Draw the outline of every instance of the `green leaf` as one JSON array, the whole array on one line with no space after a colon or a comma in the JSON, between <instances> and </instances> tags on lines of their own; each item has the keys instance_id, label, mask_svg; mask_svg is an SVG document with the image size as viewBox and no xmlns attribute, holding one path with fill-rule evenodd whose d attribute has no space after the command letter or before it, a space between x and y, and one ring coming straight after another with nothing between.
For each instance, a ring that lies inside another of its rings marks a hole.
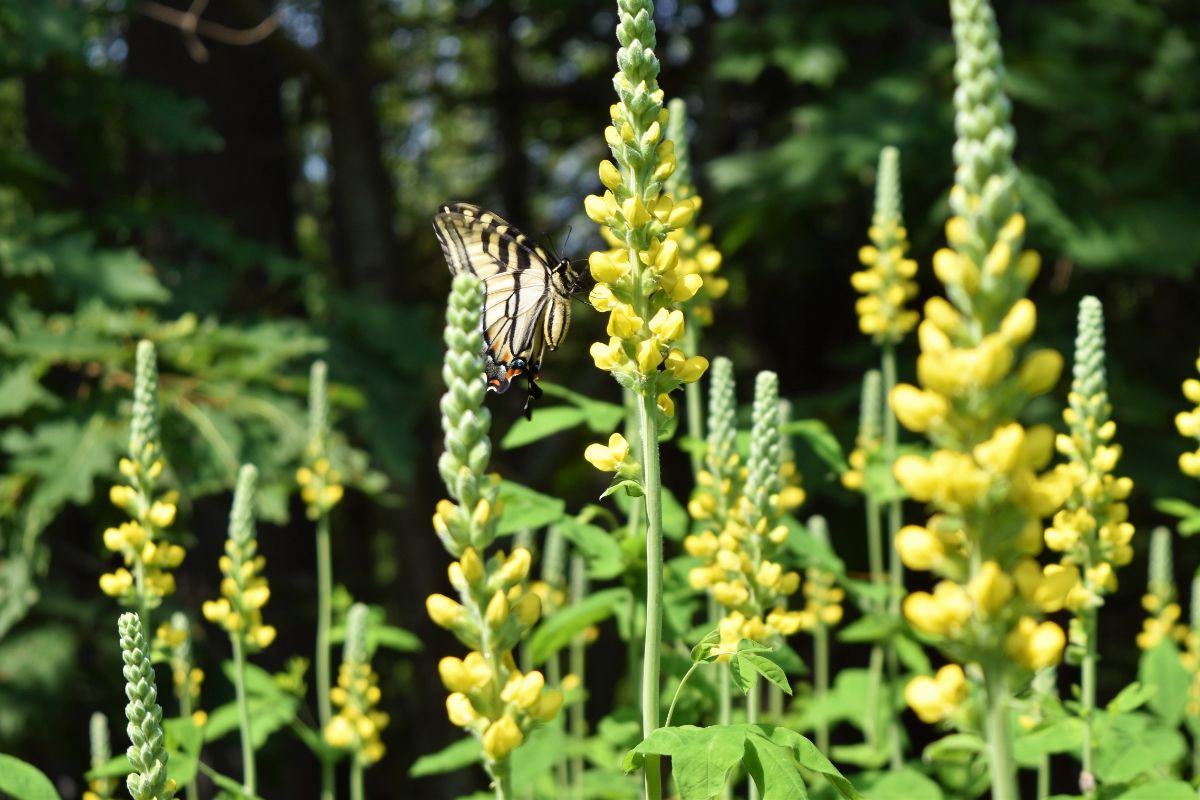
<instances>
[{"instance_id":1,"label":"green leaf","mask_svg":"<svg viewBox=\"0 0 1200 800\"><path fill-rule=\"evenodd\" d=\"M60 796L47 776L39 769L13 756L0 753L0 792L21 800L59 800Z\"/></svg>"},{"instance_id":2,"label":"green leaf","mask_svg":"<svg viewBox=\"0 0 1200 800\"><path fill-rule=\"evenodd\" d=\"M794 730L780 726L760 725L756 726L771 741L791 748L794 756L801 766L811 771L821 774L845 800L862 800L861 796L853 786L817 747L811 741Z\"/></svg>"},{"instance_id":3,"label":"green leaf","mask_svg":"<svg viewBox=\"0 0 1200 800\"><path fill-rule=\"evenodd\" d=\"M754 675L758 674L790 695L792 694L791 686L783 670L773 661L760 653L769 649L747 638L738 642L737 651L730 661L730 669L735 681L744 694L748 692L753 683Z\"/></svg>"},{"instance_id":4,"label":"green leaf","mask_svg":"<svg viewBox=\"0 0 1200 800\"><path fill-rule=\"evenodd\" d=\"M62 505L68 502L83 506L92 500L96 478L111 469L123 446L123 436L100 416L95 414L84 426L71 419L60 419L40 425L30 433L18 428L10 428L0 439L0 446L13 457L9 467L10 471L29 474L38 478L34 492L24 501L51 517Z\"/></svg>"},{"instance_id":5,"label":"green leaf","mask_svg":"<svg viewBox=\"0 0 1200 800\"><path fill-rule=\"evenodd\" d=\"M600 434L608 434L619 426L625 415L625 409L619 405L594 399L566 388L560 385L543 382L538 382L546 394L565 400L584 412L584 420L592 432Z\"/></svg>"},{"instance_id":6,"label":"green leaf","mask_svg":"<svg viewBox=\"0 0 1200 800\"><path fill-rule=\"evenodd\" d=\"M955 764L963 763L986 752L986 743L979 735L962 733L948 735L926 747L922 756L924 760L932 762L945 762Z\"/></svg>"},{"instance_id":7,"label":"green leaf","mask_svg":"<svg viewBox=\"0 0 1200 800\"><path fill-rule=\"evenodd\" d=\"M1185 500L1177 498L1161 498L1154 501L1153 505L1156 509L1172 516L1183 518L1196 516L1200 516L1200 507L1197 506Z\"/></svg>"},{"instance_id":8,"label":"green leaf","mask_svg":"<svg viewBox=\"0 0 1200 800\"><path fill-rule=\"evenodd\" d=\"M557 525L558 530L575 548L584 558L588 568L588 575L593 578L603 580L615 577L624 571L624 561L620 545L611 534L598 526L582 522L570 516L563 518Z\"/></svg>"},{"instance_id":9,"label":"green leaf","mask_svg":"<svg viewBox=\"0 0 1200 800\"><path fill-rule=\"evenodd\" d=\"M1189 784L1182 781L1170 780L1168 781L1153 781L1136 786L1126 791L1114 796L1114 800L1196 800L1196 790Z\"/></svg>"},{"instance_id":10,"label":"green leaf","mask_svg":"<svg viewBox=\"0 0 1200 800\"><path fill-rule=\"evenodd\" d=\"M745 741L744 763L746 770L759 790L761 800L806 800L808 792L790 748L776 744L757 734L751 734Z\"/></svg>"},{"instance_id":11,"label":"green leaf","mask_svg":"<svg viewBox=\"0 0 1200 800\"><path fill-rule=\"evenodd\" d=\"M57 397L42 387L35 373L34 365L28 362L21 362L8 369L0 380L0 418L19 416L32 408L41 407L53 409L62 405Z\"/></svg>"},{"instance_id":12,"label":"green leaf","mask_svg":"<svg viewBox=\"0 0 1200 800\"><path fill-rule=\"evenodd\" d=\"M423 644L416 634L397 626L382 624L368 625L367 632L367 642L368 650L372 651L377 647L382 647L400 652L420 652L423 648Z\"/></svg>"},{"instance_id":13,"label":"green leaf","mask_svg":"<svg viewBox=\"0 0 1200 800\"><path fill-rule=\"evenodd\" d=\"M299 704L298 699L281 691L275 696L255 695L248 697L248 702L251 744L255 750L260 749L272 734L291 723L295 719ZM216 741L239 729L239 713L236 701L232 701L213 709L203 730L205 742Z\"/></svg>"},{"instance_id":14,"label":"green leaf","mask_svg":"<svg viewBox=\"0 0 1200 800\"><path fill-rule=\"evenodd\" d=\"M120 778L130 774L133 770L131 765L126 755L123 754L113 757L99 767L90 770L84 775L85 779L90 780L97 778Z\"/></svg>"},{"instance_id":15,"label":"green leaf","mask_svg":"<svg viewBox=\"0 0 1200 800\"><path fill-rule=\"evenodd\" d=\"M451 772L476 764L481 756L482 750L479 740L471 735L457 740L436 753L421 756L413 763L408 772L409 776L414 778Z\"/></svg>"},{"instance_id":16,"label":"green leaf","mask_svg":"<svg viewBox=\"0 0 1200 800\"><path fill-rule=\"evenodd\" d=\"M1026 767L1036 767L1043 757L1050 754L1076 752L1081 748L1083 735L1083 721L1075 717L1067 717L1045 723L1018 735L1013 746L1014 755L1019 764Z\"/></svg>"},{"instance_id":17,"label":"green leaf","mask_svg":"<svg viewBox=\"0 0 1200 800\"><path fill-rule=\"evenodd\" d=\"M644 490L640 482L632 479L623 479L618 477L600 496L600 500L620 490L624 490L625 494L630 497L642 497L644 494Z\"/></svg>"},{"instance_id":18,"label":"green leaf","mask_svg":"<svg viewBox=\"0 0 1200 800\"><path fill-rule=\"evenodd\" d=\"M1096 773L1101 782L1107 784L1131 781L1142 775L1152 775L1161 768L1174 763L1186 754L1187 746L1182 735L1150 715L1134 712L1113 717L1097 749Z\"/></svg>"},{"instance_id":19,"label":"green leaf","mask_svg":"<svg viewBox=\"0 0 1200 800\"><path fill-rule=\"evenodd\" d=\"M1165 640L1142 654L1139 663L1138 677L1142 683L1157 690L1148 700L1150 709L1171 727L1177 726L1184 718L1191 677L1180 661L1178 650L1173 642Z\"/></svg>"},{"instance_id":20,"label":"green leaf","mask_svg":"<svg viewBox=\"0 0 1200 800\"><path fill-rule=\"evenodd\" d=\"M909 636L899 631L891 640L897 656L902 664L914 673L926 675L932 673L932 665L928 656L920 644Z\"/></svg>"},{"instance_id":21,"label":"green leaf","mask_svg":"<svg viewBox=\"0 0 1200 800\"><path fill-rule=\"evenodd\" d=\"M849 625L839 630L837 637L839 641L855 643L886 641L896 633L897 625L896 621L889 616L868 614L861 617Z\"/></svg>"},{"instance_id":22,"label":"green leaf","mask_svg":"<svg viewBox=\"0 0 1200 800\"><path fill-rule=\"evenodd\" d=\"M818 457L828 465L835 473L840 474L850 469L840 444L824 422L817 419L803 419L789 422L780 428L784 434L795 434L804 439Z\"/></svg>"},{"instance_id":23,"label":"green leaf","mask_svg":"<svg viewBox=\"0 0 1200 800\"><path fill-rule=\"evenodd\" d=\"M1137 709L1148 702L1159 691L1156 685L1147 685L1136 681L1124 687L1107 705L1107 711L1112 714L1126 713Z\"/></svg>"},{"instance_id":24,"label":"green leaf","mask_svg":"<svg viewBox=\"0 0 1200 800\"><path fill-rule=\"evenodd\" d=\"M902 798L906 800L943 800L943 794L937 783L914 769L906 767L899 771L886 773L868 788L869 796L879 798Z\"/></svg>"},{"instance_id":25,"label":"green leaf","mask_svg":"<svg viewBox=\"0 0 1200 800\"><path fill-rule=\"evenodd\" d=\"M708 727L682 726L656 729L627 755L623 766L628 773L640 765L645 754L657 754L672 757L672 772L676 781L681 800L708 800L722 791L731 769L741 761L745 748L745 741L750 726L736 725L725 726L716 725Z\"/></svg>"},{"instance_id":26,"label":"green leaf","mask_svg":"<svg viewBox=\"0 0 1200 800\"><path fill-rule=\"evenodd\" d=\"M510 427L499 444L502 449L513 449L527 445L584 423L587 419L586 411L574 406L554 406L539 408L532 419L520 418Z\"/></svg>"},{"instance_id":27,"label":"green leaf","mask_svg":"<svg viewBox=\"0 0 1200 800\"><path fill-rule=\"evenodd\" d=\"M720 643L720 633L719 629L714 629L704 636L691 650L691 656L693 663L706 661L713 657L711 651Z\"/></svg>"},{"instance_id":28,"label":"green leaf","mask_svg":"<svg viewBox=\"0 0 1200 800\"><path fill-rule=\"evenodd\" d=\"M499 498L504 502L504 509L497 530L498 535L510 534L522 529L538 529L562 519L565 512L565 503L561 500L538 492L515 482L503 480L500 487Z\"/></svg>"},{"instance_id":29,"label":"green leaf","mask_svg":"<svg viewBox=\"0 0 1200 800\"><path fill-rule=\"evenodd\" d=\"M548 773L566 757L566 738L562 732L561 722L553 722L535 729L512 755L512 778L514 786L528 786L533 784L539 777Z\"/></svg>"},{"instance_id":30,"label":"green leaf","mask_svg":"<svg viewBox=\"0 0 1200 800\"><path fill-rule=\"evenodd\" d=\"M682 540L686 536L690 521L686 509L666 487L662 487L661 500L662 523L664 536L674 541Z\"/></svg>"},{"instance_id":31,"label":"green leaf","mask_svg":"<svg viewBox=\"0 0 1200 800\"><path fill-rule=\"evenodd\" d=\"M574 637L588 627L604 620L616 613L628 602L628 592L625 588L615 587L591 593L578 603L561 609L548 617L535 629L529 640L529 654L534 666L542 664L545 660L569 644Z\"/></svg>"},{"instance_id":32,"label":"green leaf","mask_svg":"<svg viewBox=\"0 0 1200 800\"><path fill-rule=\"evenodd\" d=\"M203 743L203 737L201 729L188 717L176 717L162 720L166 735L167 748L192 755L199 753Z\"/></svg>"}]
</instances>

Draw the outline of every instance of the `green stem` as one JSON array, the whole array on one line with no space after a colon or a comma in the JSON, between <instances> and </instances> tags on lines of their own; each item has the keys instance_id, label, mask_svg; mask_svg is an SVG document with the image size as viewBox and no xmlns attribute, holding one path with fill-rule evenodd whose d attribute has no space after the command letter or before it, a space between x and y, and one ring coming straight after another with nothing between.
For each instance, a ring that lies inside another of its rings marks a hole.
<instances>
[{"instance_id":1,"label":"green stem","mask_svg":"<svg viewBox=\"0 0 1200 800\"><path fill-rule=\"evenodd\" d=\"M828 627L822 623L818 623L814 631L814 691L817 704L821 705L828 694L829 688L829 650ZM816 732L818 749L823 753L829 754L830 735L828 722L825 715L821 715Z\"/></svg>"},{"instance_id":2,"label":"green stem","mask_svg":"<svg viewBox=\"0 0 1200 800\"><path fill-rule=\"evenodd\" d=\"M718 705L718 723L723 726L731 725L732 711L732 691L728 663L719 663L717 667ZM710 593L708 598L709 616L715 626L721 618L720 607ZM721 796L722 800L732 800L732 780L727 778Z\"/></svg>"},{"instance_id":3,"label":"green stem","mask_svg":"<svg viewBox=\"0 0 1200 800\"><path fill-rule=\"evenodd\" d=\"M760 683L756 674L752 679L751 685L746 697L747 724L752 725L757 724L759 716L760 692ZM758 788L751 777L747 774L747 800L758 800L759 796Z\"/></svg>"},{"instance_id":4,"label":"green stem","mask_svg":"<svg viewBox=\"0 0 1200 800\"><path fill-rule=\"evenodd\" d=\"M883 675L884 653L883 646L877 643L872 647L869 664L868 683L866 694L866 717L864 721L864 737L869 745L878 746L880 735L881 720L880 695ZM869 494L865 494L866 522L868 537L868 552L870 576L872 584L882 583L884 579L884 569L881 514L880 504ZM878 614L886 609L886 604L872 602L870 608Z\"/></svg>"},{"instance_id":5,"label":"green stem","mask_svg":"<svg viewBox=\"0 0 1200 800\"><path fill-rule=\"evenodd\" d=\"M687 434L695 442L704 442L703 401L699 382L695 381L684 385L687 427ZM687 315L684 337L684 351L693 355L699 351L699 322L691 314ZM689 453L693 476L697 476L704 468L704 454L700 447L691 447Z\"/></svg>"},{"instance_id":6,"label":"green stem","mask_svg":"<svg viewBox=\"0 0 1200 800\"><path fill-rule=\"evenodd\" d=\"M1040 760L1038 764L1037 777L1037 800L1048 800L1050 791L1050 762L1049 757L1044 755Z\"/></svg>"},{"instance_id":7,"label":"green stem","mask_svg":"<svg viewBox=\"0 0 1200 800\"><path fill-rule=\"evenodd\" d=\"M781 688L777 685L772 683L767 686L767 700L768 720L774 724L782 724L783 711L784 707L783 692Z\"/></svg>"},{"instance_id":8,"label":"green stem","mask_svg":"<svg viewBox=\"0 0 1200 800\"><path fill-rule=\"evenodd\" d=\"M579 800L583 799L583 784L584 762L582 749L587 733L586 710L585 706L586 692L586 644L581 633L571 640L569 652L569 670L578 678L580 691L585 696L569 707L569 724L570 734L575 746L571 756L571 770L573 795ZM588 581L585 559L577 553L572 553L570 560L570 600L573 606L582 601L588 590Z\"/></svg>"},{"instance_id":9,"label":"green stem","mask_svg":"<svg viewBox=\"0 0 1200 800\"><path fill-rule=\"evenodd\" d=\"M660 660L663 613L662 607L663 583L663 545L661 499L661 484L655 398L648 395L639 395L639 420L646 517L647 521L646 556L647 581L643 663L642 696L643 736L647 737L659 726ZM647 756L645 764L647 797L651 800L661 800L662 794L659 756Z\"/></svg>"},{"instance_id":10,"label":"green stem","mask_svg":"<svg viewBox=\"0 0 1200 800\"><path fill-rule=\"evenodd\" d=\"M888 506L888 531L890 578L890 588L888 612L893 619L899 619L902 597L904 593L904 577L903 566L895 547L896 536L902 524L902 500L893 478L893 490ZM889 342L883 346L881 370L882 374L882 388L885 406L883 415L885 455L890 468L897 461L898 435L898 422L890 407L890 397L897 381L895 346ZM903 763L900 732L894 712L889 714L890 763L893 770L900 769ZM889 638L886 649L886 660L890 685L895 685L899 678L899 666L894 644Z\"/></svg>"},{"instance_id":11,"label":"green stem","mask_svg":"<svg viewBox=\"0 0 1200 800\"><path fill-rule=\"evenodd\" d=\"M493 767L493 784L495 800L507 800L512 796L511 777L511 760L507 757Z\"/></svg>"},{"instance_id":12,"label":"green stem","mask_svg":"<svg viewBox=\"0 0 1200 800\"><path fill-rule=\"evenodd\" d=\"M1014 764L1011 749L1009 717L1007 706L1008 696L1003 675L1004 662L991 661L983 665L987 713L986 724L989 763L991 775L992 800L1017 800Z\"/></svg>"},{"instance_id":13,"label":"green stem","mask_svg":"<svg viewBox=\"0 0 1200 800\"><path fill-rule=\"evenodd\" d=\"M252 795L256 795L256 779L255 758L250 735L250 722L245 679L245 658L239 634L234 633L231 638L235 670L235 688L238 707L243 765L243 787L246 793Z\"/></svg>"},{"instance_id":14,"label":"green stem","mask_svg":"<svg viewBox=\"0 0 1200 800\"><path fill-rule=\"evenodd\" d=\"M672 722L673 716L681 691L688 680L695 671L703 662L693 662L681 680L676 689L668 710L665 722L663 727L670 727Z\"/></svg>"},{"instance_id":15,"label":"green stem","mask_svg":"<svg viewBox=\"0 0 1200 800\"><path fill-rule=\"evenodd\" d=\"M135 590L137 595L138 605L138 612L143 631L148 631L147 638L149 641L154 635L150 626L151 622L148 599L146 591L145 578L145 567L139 555L135 560L134 569Z\"/></svg>"},{"instance_id":16,"label":"green stem","mask_svg":"<svg viewBox=\"0 0 1200 800\"><path fill-rule=\"evenodd\" d=\"M186 671L183 684L179 688L178 695L181 717L185 719L191 719L193 711L191 696L189 689L190 677ZM192 779L186 785L186 795L189 800L199 800L198 788L194 775ZM185 664L185 669L190 669L191 664Z\"/></svg>"},{"instance_id":17,"label":"green stem","mask_svg":"<svg viewBox=\"0 0 1200 800\"><path fill-rule=\"evenodd\" d=\"M364 796L364 768L361 760L357 757L352 759L350 770L350 796L351 800L363 800Z\"/></svg>"},{"instance_id":18,"label":"green stem","mask_svg":"<svg viewBox=\"0 0 1200 800\"><path fill-rule=\"evenodd\" d=\"M317 519L316 542L317 580L317 602L316 661L316 688L319 724L322 732L328 724L332 716L330 694L331 684L329 635L331 620L332 576L330 518L328 513L324 513ZM321 800L332 800L335 796L333 759L321 757Z\"/></svg>"},{"instance_id":19,"label":"green stem","mask_svg":"<svg viewBox=\"0 0 1200 800\"><path fill-rule=\"evenodd\" d=\"M1081 667L1081 680L1080 713L1083 720L1082 743L1082 773L1080 777L1080 788L1087 797L1095 796L1094 745L1092 738L1093 715L1096 704L1096 677L1098 618L1095 609L1084 609L1082 619L1086 641Z\"/></svg>"}]
</instances>

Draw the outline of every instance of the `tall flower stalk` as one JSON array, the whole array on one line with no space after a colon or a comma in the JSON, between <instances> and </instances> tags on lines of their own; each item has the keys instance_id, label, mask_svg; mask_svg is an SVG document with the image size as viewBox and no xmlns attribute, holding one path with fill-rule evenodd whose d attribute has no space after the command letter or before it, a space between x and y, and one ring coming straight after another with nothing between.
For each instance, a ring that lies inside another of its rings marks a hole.
<instances>
[{"instance_id":1,"label":"tall flower stalk","mask_svg":"<svg viewBox=\"0 0 1200 800\"><path fill-rule=\"evenodd\" d=\"M169 623L161 624L156 633L156 646L160 646L167 651L172 677L172 685L179 704L180 715L191 720L198 727L203 727L207 720L207 713L198 708L201 687L204 677L203 671L193 665L191 640L188 618L183 612L174 612ZM198 789L194 777L185 787L188 800L198 799Z\"/></svg>"},{"instance_id":2,"label":"tall flower stalk","mask_svg":"<svg viewBox=\"0 0 1200 800\"><path fill-rule=\"evenodd\" d=\"M141 622L137 614L125 613L119 618L118 627L126 685L125 690L128 701L125 710L128 723L127 732L131 742L126 754L134 771L127 778L127 788L133 800L169 800L175 796L175 782L167 777L168 756L162 724L162 710L157 701L157 690L150 652Z\"/></svg>"},{"instance_id":3,"label":"tall flower stalk","mask_svg":"<svg viewBox=\"0 0 1200 800\"><path fill-rule=\"evenodd\" d=\"M617 54L618 71L613 82L619 101L610 107L611 124L604 133L615 160L600 163L599 176L606 189L603 196L591 195L585 199L586 214L601 226L613 250L593 253L588 260L596 285L591 294L592 306L608 314L608 343L596 342L590 350L597 367L610 373L636 400L640 486L646 517L647 592L641 698L643 733L646 737L659 726L663 556L661 481L659 470L658 433L663 420L675 414L670 392L682 384L696 381L707 368L707 360L672 346L684 335L685 319L679 305L693 297L704 283L700 274L680 272L679 244L667 236L674 230L686 228L695 213L695 203L664 194L664 182L675 169L674 143L664 136L669 116L657 80L660 65L653 51L656 46L653 3L648 0L619 0L616 32L620 47ZM654 799L661 796L660 764L657 755L646 759L647 794ZM622 449L618 441L610 440L609 449Z\"/></svg>"},{"instance_id":4,"label":"tall flower stalk","mask_svg":"<svg viewBox=\"0 0 1200 800\"><path fill-rule=\"evenodd\" d=\"M381 698L377 675L371 667L366 633L368 610L364 604L357 603L348 611L343 656L336 687L330 689L330 697L339 709L322 731L327 743L336 748L348 750L352 753L350 772L350 800L364 800L364 772L366 767L381 760L385 752L380 735L389 722L388 715L377 708Z\"/></svg>"},{"instance_id":5,"label":"tall flower stalk","mask_svg":"<svg viewBox=\"0 0 1200 800\"><path fill-rule=\"evenodd\" d=\"M271 594L263 573L265 558L257 553L254 507L257 468L247 463L239 471L234 494L224 555L219 560L220 569L224 577L221 583L221 598L205 602L202 609L206 619L221 626L229 635L233 655L235 688L239 719L243 765L243 789L252 796L257 790L256 765L250 729L250 718L245 673L246 656L270 645L275 640L276 628L263 624L262 611Z\"/></svg>"},{"instance_id":6,"label":"tall flower stalk","mask_svg":"<svg viewBox=\"0 0 1200 800\"><path fill-rule=\"evenodd\" d=\"M1086 297L1080 302L1071 393L1064 417L1071 432L1057 436L1057 451L1067 458L1074 488L1063 510L1059 511L1044 536L1049 550L1061 553L1063 569L1081 575L1081 581L1067 598L1067 605L1075 612L1070 629L1070 657L1081 669L1080 712L1084 722L1081 752L1082 770L1079 783L1082 792L1090 795L1097 789L1094 769L1093 716L1096 706L1096 679L1099 608L1104 604L1104 596L1116 589L1116 569L1130 562L1133 552L1130 542L1135 529L1128 521L1128 508L1124 501L1132 489L1132 480L1112 475L1122 449L1112 441L1116 432L1107 392L1103 309L1096 297Z\"/></svg>"},{"instance_id":7,"label":"tall flower stalk","mask_svg":"<svg viewBox=\"0 0 1200 800\"><path fill-rule=\"evenodd\" d=\"M92 771L97 771L106 766L111 758L111 744L107 717L102 712L94 712L90 718L89 731L90 763ZM116 787L116 780L106 777L96 777L88 780L88 788L82 793L82 800L110 800Z\"/></svg>"},{"instance_id":8,"label":"tall flower stalk","mask_svg":"<svg viewBox=\"0 0 1200 800\"><path fill-rule=\"evenodd\" d=\"M917 324L920 314L906 308L906 303L917 295L917 286L913 279L917 270L917 262L907 257L908 241L903 219L899 150L885 146L879 154L874 212L868 233L871 243L859 249L859 259L864 268L850 276L853 287L863 295L856 304L860 327L881 349L881 385L883 396L889 396L896 384L896 347ZM886 610L893 618L898 617L900 601L904 591L903 566L894 549L889 549L888 570L891 590ZM882 454L888 464L894 464L897 457L898 433L895 415L887 409L882 415ZM893 543L902 523L902 497L893 490L887 501L888 541ZM898 769L902 762L899 730L893 715L889 715L889 740L892 769ZM888 675L893 681L897 679L899 667L894 646L890 641L884 646ZM880 523L868 517L869 530ZM867 734L874 736L873 721ZM872 501L868 496L868 515Z\"/></svg>"},{"instance_id":9,"label":"tall flower stalk","mask_svg":"<svg viewBox=\"0 0 1200 800\"><path fill-rule=\"evenodd\" d=\"M446 388L441 404L445 448L437 466L450 498L439 501L432 521L435 532L453 559L447 574L459 600L440 594L429 595L425 604L432 621L453 633L470 650L463 658L445 657L439 663L439 675L450 693L445 704L449 720L480 740L484 767L492 778L496 800L512 798L510 755L536 725L554 718L562 704L561 691L545 688L545 678L539 671L520 672L511 652L541 616L541 601L526 585L532 556L526 548L486 554L496 537L497 523L502 509L498 497L500 476L486 471L490 457L490 414L483 402L486 389L480 375L478 340L484 288L474 276L464 273L454 277L445 330L446 355L442 373Z\"/></svg>"},{"instance_id":10,"label":"tall flower stalk","mask_svg":"<svg viewBox=\"0 0 1200 800\"><path fill-rule=\"evenodd\" d=\"M1027 429L1015 420L1030 399L1055 387L1061 372L1062 356L1051 350L1035 351L1016 364L1022 346L1035 331L1036 309L1024 296L1040 265L1037 255L1021 250L1025 230L1012 155L1015 140L1009 102L1002 91L1003 69L996 21L987 0L951 0L957 56L955 184L949 196L953 216L945 226L949 246L936 253L932 264L949 300L931 298L919 329L918 387L902 384L891 391L889 400L902 425L927 435L937 449L929 458L909 454L895 461L894 474L910 497L931 507L934 513L925 526L906 526L897 533L896 548L907 567L932 570L943 577L932 593L915 592L904 599L903 612L912 625L937 641L947 656L977 674L984 690L984 729L994 800L1015 800L1017 793L1011 745L1009 698L1012 685L1059 661L1067 637L1055 623L1038 620L1042 614L1060 610L1079 577L1055 564L1043 570L1032 557L1042 549L1043 519L1056 513L1074 488L1068 471L1043 472L1053 456L1054 432L1046 425Z\"/></svg>"},{"instance_id":11,"label":"tall flower stalk","mask_svg":"<svg viewBox=\"0 0 1200 800\"><path fill-rule=\"evenodd\" d=\"M136 608L145 626L151 625L150 612L161 604L163 598L176 590L173 571L185 558L184 548L167 540L166 531L175 521L177 510L177 492L159 492L158 481L165 467L159 422L157 358L153 344L143 339L137 347L128 457L119 460L119 471L126 482L111 486L110 497L113 504L130 515L131 519L104 532L103 539L106 548L122 557L124 566L101 576L98 584L105 594L118 598L123 605Z\"/></svg>"},{"instance_id":12,"label":"tall flower stalk","mask_svg":"<svg viewBox=\"0 0 1200 800\"><path fill-rule=\"evenodd\" d=\"M331 510L343 498L344 490L339 473L332 467L329 455L329 405L327 387L327 365L319 359L311 365L309 388L309 421L308 440L304 455L304 465L297 470L297 477L308 518L316 521L317 611L315 666L316 692L319 724L323 730L330 723L332 712L330 701L331 674L330 669L330 630L332 614L332 583ZM335 795L333 759L322 757L322 800L333 800Z\"/></svg>"}]
</instances>

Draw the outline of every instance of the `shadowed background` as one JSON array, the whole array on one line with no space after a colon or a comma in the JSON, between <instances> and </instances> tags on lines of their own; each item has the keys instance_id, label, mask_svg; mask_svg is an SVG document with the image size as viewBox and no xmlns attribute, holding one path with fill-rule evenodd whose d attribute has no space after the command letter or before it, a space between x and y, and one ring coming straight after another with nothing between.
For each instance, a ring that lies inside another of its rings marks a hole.
<instances>
[{"instance_id":1,"label":"shadowed background","mask_svg":"<svg viewBox=\"0 0 1200 800\"><path fill-rule=\"evenodd\" d=\"M334 580L425 641L419 655L379 652L389 756L366 777L372 796L450 797L483 785L479 770L415 781L406 776L412 761L460 735L445 719L436 659L462 649L424 617L423 597L445 588L446 558L428 524L438 485L440 324L449 278L429 221L444 200L476 201L577 259L600 243L581 200L596 189L615 61L614 8L603 1L211 0L195 36L184 34L186 2L0 0L0 637L0 748L39 765L71 797L87 764L87 715L106 711L120 751L123 701L113 601L98 593L96 577L111 565L99 536L118 516L105 500L125 433L133 344L142 334L174 340L162 346L166 451L183 487L189 551L172 604L194 610L218 592L217 564L237 461L254 459L264 470L261 541L273 594L264 614L281 635L256 662L280 670L288 653L311 654L314 611L312 533L289 481L303 437L307 364L323 352L334 380L335 425L361 454L347 499L334 514ZM656 8L663 90L688 102L693 164L731 289L702 338L701 353L733 358L747 403L754 370L776 369L797 416L824 419L847 447L853 442L859 378L877 355L857 329L849 279L870 218L875 161L883 144L900 147L905 212L924 297L937 290L927 265L942 236L951 176L953 45L947 9L937 2L666 0ZM1196 494L1174 465L1183 444L1171 423L1200 344L1200 152L1200 7L1180 1L1072 0L1051 4L1023 0L998 4L1030 236L1045 265L1034 289L1041 341L1070 354L1078 298L1096 293L1108 314L1110 388L1139 531L1170 520L1153 511L1151 498ZM578 430L494 457L502 474L579 506L598 496L606 481L580 458L589 434ZM1102 618L1101 700L1133 676L1146 546L1138 537L1138 556ZM838 553L860 572L867 562L859 506L802 442L796 442L809 499L801 514L826 514ZM597 314L577 304L575 331L542 368L545 379L612 401L619 391L585 354L603 328ZM281 734L260 755L261 784L268 796L313 796L318 772L300 742ZM590 666L594 715L609 707L624 657L611 628ZM228 643L212 629L195 646L207 674L205 708L229 700L219 667ZM686 497L686 459L669 444L664 452L667 485ZM237 774L238 750L232 737L205 750L217 770ZM519 415L519 397L490 398L497 438ZM1200 553L1185 542L1175 560L1183 584ZM835 663L864 663L865 653L834 646ZM901 347L901 378L912 377L913 342ZM1034 412L1056 422L1058 409L1047 399Z\"/></svg>"}]
</instances>

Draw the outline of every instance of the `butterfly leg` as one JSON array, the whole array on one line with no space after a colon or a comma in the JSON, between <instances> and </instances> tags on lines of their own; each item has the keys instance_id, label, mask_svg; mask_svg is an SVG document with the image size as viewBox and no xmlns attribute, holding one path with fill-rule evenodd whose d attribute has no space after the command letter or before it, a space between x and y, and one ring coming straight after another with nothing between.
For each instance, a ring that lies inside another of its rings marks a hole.
<instances>
[{"instance_id":1,"label":"butterfly leg","mask_svg":"<svg viewBox=\"0 0 1200 800\"><path fill-rule=\"evenodd\" d=\"M540 399L543 395L543 391L537 383L537 378L538 372L536 368L531 366L527 374L527 397L523 409L523 413L527 419L532 420L532 407L534 402Z\"/></svg>"}]
</instances>

